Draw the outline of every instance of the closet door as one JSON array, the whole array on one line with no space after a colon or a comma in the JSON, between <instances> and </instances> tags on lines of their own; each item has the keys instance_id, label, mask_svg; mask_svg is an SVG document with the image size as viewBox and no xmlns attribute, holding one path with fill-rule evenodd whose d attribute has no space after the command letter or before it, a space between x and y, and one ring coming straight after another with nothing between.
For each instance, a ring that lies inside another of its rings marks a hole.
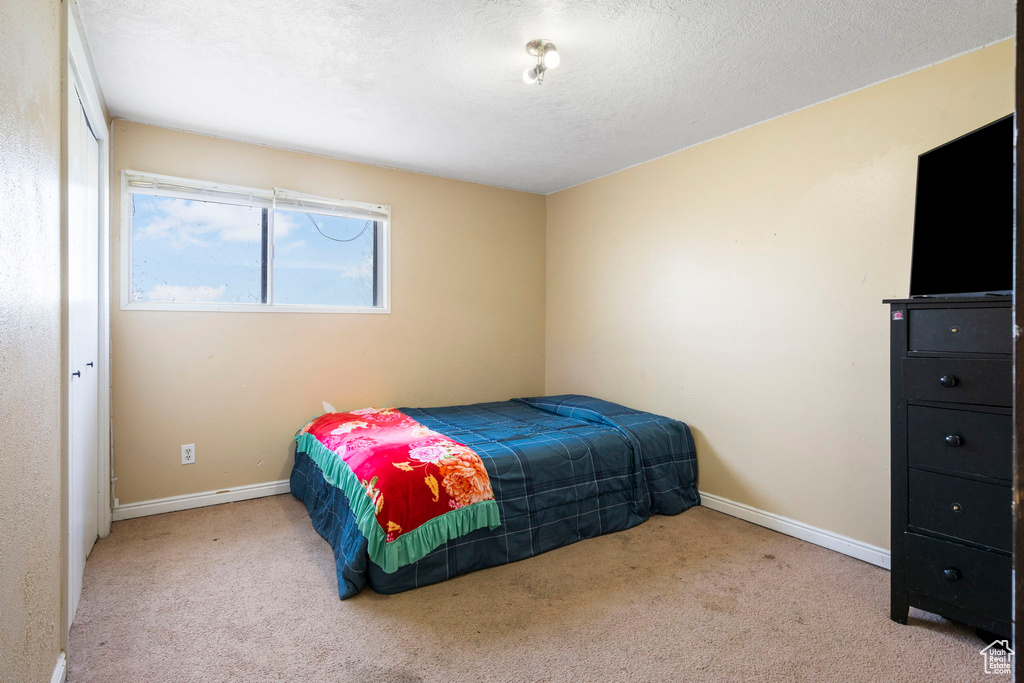
<instances>
[{"instance_id":1,"label":"closet door","mask_svg":"<svg viewBox=\"0 0 1024 683\"><path fill-rule=\"evenodd\" d=\"M69 115L68 242L68 330L70 379L69 388L69 622L73 621L81 593L85 561L98 536L97 510L100 499L98 481L98 424L99 270L99 143L90 128L80 101L74 96L74 111Z\"/></svg>"}]
</instances>

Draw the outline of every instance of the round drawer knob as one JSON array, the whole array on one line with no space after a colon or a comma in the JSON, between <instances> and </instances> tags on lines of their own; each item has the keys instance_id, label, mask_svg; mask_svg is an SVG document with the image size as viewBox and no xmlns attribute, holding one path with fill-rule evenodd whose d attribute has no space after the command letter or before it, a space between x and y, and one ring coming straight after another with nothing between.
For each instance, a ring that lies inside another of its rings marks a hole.
<instances>
[{"instance_id":1,"label":"round drawer knob","mask_svg":"<svg viewBox=\"0 0 1024 683\"><path fill-rule=\"evenodd\" d=\"M947 580L953 582L957 581L961 578L961 574L958 569L950 567L944 570L943 575Z\"/></svg>"},{"instance_id":2,"label":"round drawer knob","mask_svg":"<svg viewBox=\"0 0 1024 683\"><path fill-rule=\"evenodd\" d=\"M952 375L945 375L940 378L939 382L943 387L950 388L954 387L958 384L958 379Z\"/></svg>"},{"instance_id":3,"label":"round drawer knob","mask_svg":"<svg viewBox=\"0 0 1024 683\"><path fill-rule=\"evenodd\" d=\"M962 511L962 506L958 503L953 503L951 506L952 511L958 513Z\"/></svg>"},{"instance_id":4,"label":"round drawer knob","mask_svg":"<svg viewBox=\"0 0 1024 683\"><path fill-rule=\"evenodd\" d=\"M959 447L962 443L962 438L958 435L950 435L945 438L945 443L950 447Z\"/></svg>"}]
</instances>

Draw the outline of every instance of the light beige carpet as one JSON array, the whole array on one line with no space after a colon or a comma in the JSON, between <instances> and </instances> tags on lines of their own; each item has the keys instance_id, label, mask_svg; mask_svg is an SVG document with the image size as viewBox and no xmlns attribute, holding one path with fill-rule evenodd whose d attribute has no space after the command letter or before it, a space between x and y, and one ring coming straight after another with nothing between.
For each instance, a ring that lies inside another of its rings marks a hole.
<instances>
[{"instance_id":1,"label":"light beige carpet","mask_svg":"<svg viewBox=\"0 0 1024 683\"><path fill-rule=\"evenodd\" d=\"M969 629L914 610L909 626L889 621L887 571L700 507L674 517L657 517L634 529L586 541L530 559L393 596L378 595L369 589L349 601L338 600L334 560L328 544L313 530L303 504L287 495L114 523L112 535L98 542L87 563L82 599L70 639L70 681L135 682L212 681L635 681L732 680L947 681L984 680L979 642Z\"/></svg>"}]
</instances>

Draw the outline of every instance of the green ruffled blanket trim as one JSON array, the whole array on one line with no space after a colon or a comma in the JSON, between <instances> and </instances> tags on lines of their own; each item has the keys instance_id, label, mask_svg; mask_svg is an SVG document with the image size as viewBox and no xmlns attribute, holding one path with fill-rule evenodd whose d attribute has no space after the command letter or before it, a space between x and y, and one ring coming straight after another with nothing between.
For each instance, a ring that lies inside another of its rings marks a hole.
<instances>
[{"instance_id":1,"label":"green ruffled blanket trim","mask_svg":"<svg viewBox=\"0 0 1024 683\"><path fill-rule=\"evenodd\" d=\"M319 467L326 482L343 491L356 518L358 527L368 541L369 558L387 573L392 573L401 567L416 562L447 541L484 527L494 529L500 525L499 509L495 500L486 500L447 512L429 520L418 527L388 542L386 533L376 519L376 508L359 479L343 459L323 445L315 436L305 431L295 436L298 450L307 454Z\"/></svg>"}]
</instances>

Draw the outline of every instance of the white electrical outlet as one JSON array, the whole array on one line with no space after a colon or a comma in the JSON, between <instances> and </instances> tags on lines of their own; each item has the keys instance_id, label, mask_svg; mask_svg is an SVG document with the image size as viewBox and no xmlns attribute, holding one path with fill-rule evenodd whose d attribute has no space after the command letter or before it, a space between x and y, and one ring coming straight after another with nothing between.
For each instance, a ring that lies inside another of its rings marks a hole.
<instances>
[{"instance_id":1,"label":"white electrical outlet","mask_svg":"<svg viewBox=\"0 0 1024 683\"><path fill-rule=\"evenodd\" d=\"M186 465L195 463L195 444L181 445L181 464Z\"/></svg>"}]
</instances>

